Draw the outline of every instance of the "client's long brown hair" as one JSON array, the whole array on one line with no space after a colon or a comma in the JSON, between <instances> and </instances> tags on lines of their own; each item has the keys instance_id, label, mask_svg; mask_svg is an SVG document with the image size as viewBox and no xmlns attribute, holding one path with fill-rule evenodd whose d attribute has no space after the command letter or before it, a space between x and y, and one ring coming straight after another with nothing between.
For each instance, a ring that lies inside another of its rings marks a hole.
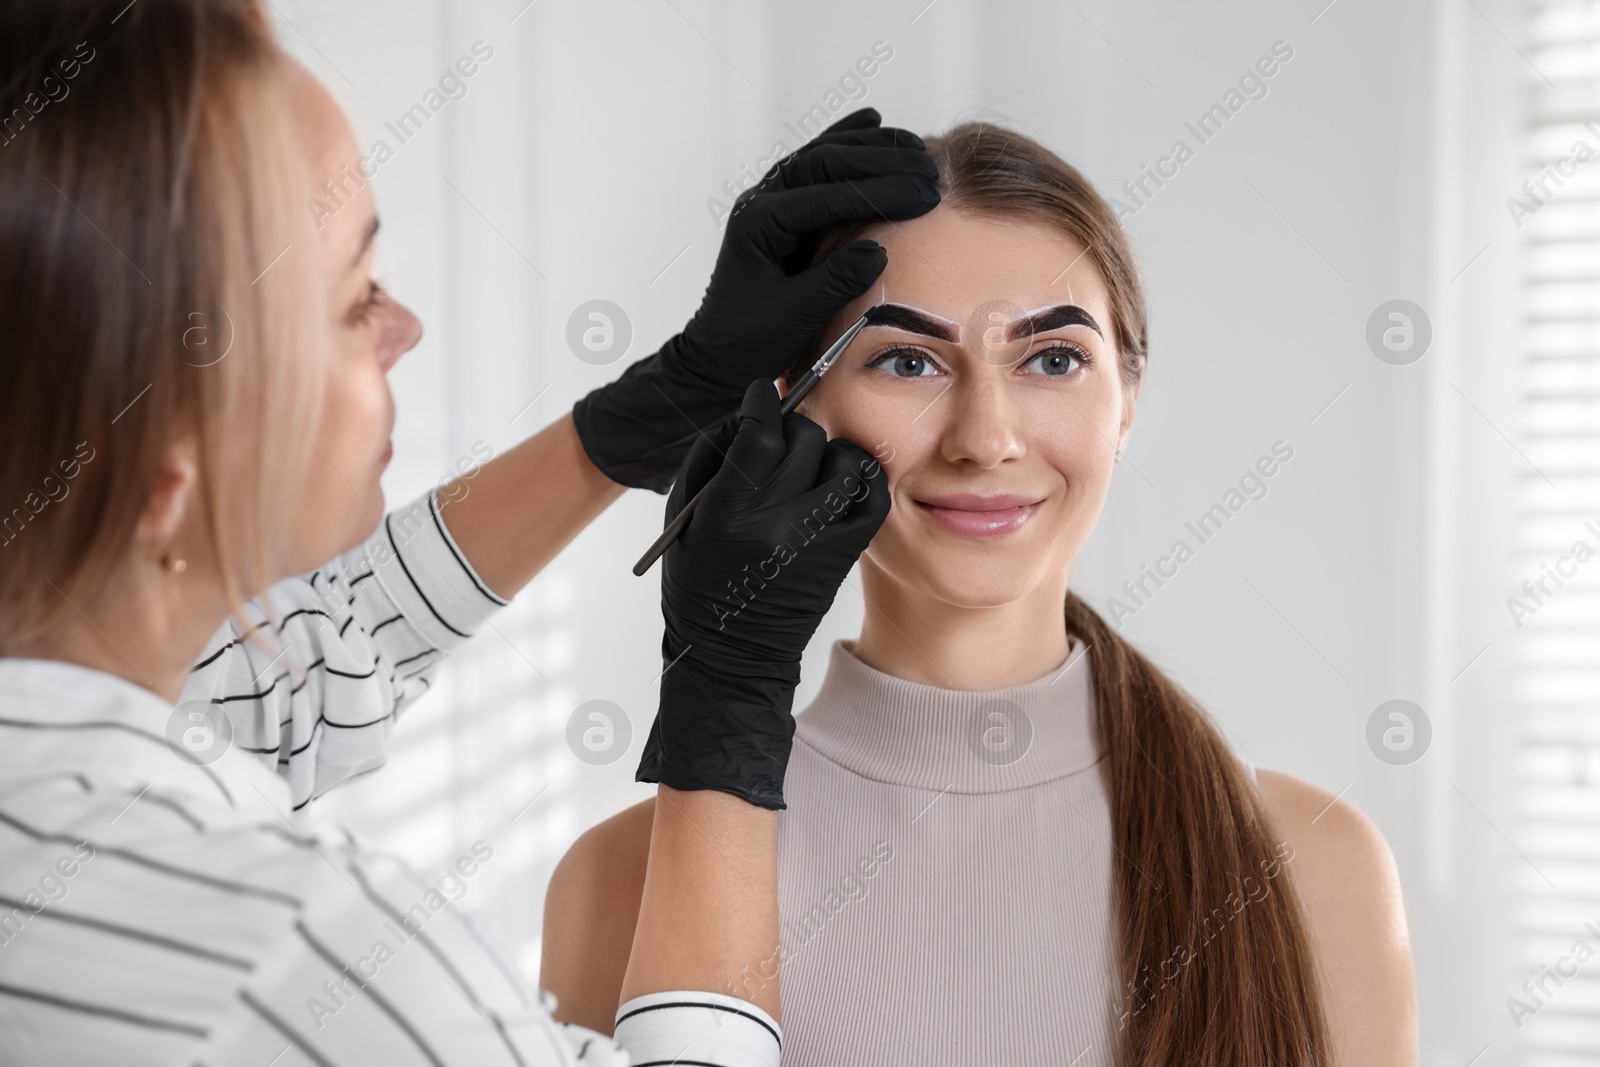
<instances>
[{"instance_id":1,"label":"client's long brown hair","mask_svg":"<svg viewBox=\"0 0 1600 1067\"><path fill-rule=\"evenodd\" d=\"M1328 1063L1329 1045L1304 914L1287 871L1293 851L1277 839L1245 770L1200 705L1116 632L1087 602L1069 590L1065 606L1066 628L1088 646L1094 680L1097 724L1115 848L1114 920L1118 943L1118 1063L1123 1067L1311 1067ZM926 142L939 168L943 204L976 214L1040 222L1065 232L1086 249L1107 285L1124 385L1132 389L1142 378L1147 354L1147 312L1132 250L1108 203L1076 169L1027 136L990 124L969 122ZM861 234L863 225L831 232L817 252L818 258Z\"/></svg>"}]
</instances>

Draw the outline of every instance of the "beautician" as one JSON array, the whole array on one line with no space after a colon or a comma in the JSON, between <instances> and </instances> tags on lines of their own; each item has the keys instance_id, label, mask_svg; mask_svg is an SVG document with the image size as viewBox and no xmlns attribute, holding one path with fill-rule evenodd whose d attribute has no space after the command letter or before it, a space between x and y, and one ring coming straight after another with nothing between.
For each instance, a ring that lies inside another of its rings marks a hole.
<instances>
[{"instance_id":1,"label":"beautician","mask_svg":"<svg viewBox=\"0 0 1600 1067\"><path fill-rule=\"evenodd\" d=\"M725 628L706 625L730 566L769 551L770 534L847 486L869 457L797 416L781 417L772 385L835 311L870 286L886 262L881 246L857 241L807 270L814 230L854 219L915 217L938 202L920 140L859 111L781 164L734 212L703 304L683 332L545 430L476 471L467 494L447 486L386 516L379 487L394 415L384 374L420 339L420 323L370 278L377 215L365 187L317 230L304 201L359 154L347 123L325 90L278 49L256 0L2 0L0 13L0 116L29 116L0 156L0 711L0 1064L538 1064L649 1062L776 1064L781 1040L775 982L747 1001L712 993L777 946L776 831L800 651L889 507L881 478L764 588L758 603ZM663 560L663 613L674 649L640 775L662 785L616 1042L552 1022L548 1009L448 903L494 857L494 841L468 843L446 869L414 872L299 809L339 782L379 766L394 717L423 691L440 660L474 633L628 485L664 490L683 467L670 507L710 484L696 519Z\"/></svg>"}]
</instances>

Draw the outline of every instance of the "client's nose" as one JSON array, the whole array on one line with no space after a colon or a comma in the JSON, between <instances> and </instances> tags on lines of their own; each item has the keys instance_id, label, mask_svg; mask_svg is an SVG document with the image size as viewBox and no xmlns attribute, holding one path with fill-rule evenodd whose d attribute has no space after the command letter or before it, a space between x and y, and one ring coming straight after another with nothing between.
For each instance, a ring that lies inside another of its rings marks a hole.
<instances>
[{"instance_id":1,"label":"client's nose","mask_svg":"<svg viewBox=\"0 0 1600 1067\"><path fill-rule=\"evenodd\" d=\"M1006 368L986 368L983 372L967 375L953 385L940 445L943 458L949 462L971 464L981 469L991 469L1006 461L1020 458L1025 453L1025 444L1020 430L1019 413L1010 389L1003 378Z\"/></svg>"}]
</instances>

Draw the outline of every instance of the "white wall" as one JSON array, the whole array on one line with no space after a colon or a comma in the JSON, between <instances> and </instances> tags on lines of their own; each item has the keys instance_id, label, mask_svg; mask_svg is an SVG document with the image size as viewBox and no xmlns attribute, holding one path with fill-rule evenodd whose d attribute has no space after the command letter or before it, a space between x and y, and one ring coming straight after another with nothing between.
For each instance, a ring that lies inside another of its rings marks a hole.
<instances>
[{"instance_id":1,"label":"white wall","mask_svg":"<svg viewBox=\"0 0 1600 1067\"><path fill-rule=\"evenodd\" d=\"M1416 937L1426 1064L1511 1063L1506 888L1519 860L1507 843L1504 692L1509 650L1503 531L1515 456L1496 432L1509 370L1514 233L1500 203L1520 179L1508 139L1524 67L1494 25L1516 32L1510 4L1356 0L1194 6L1174 0L1039 2L644 2L279 0L285 42L344 98L365 146L480 38L494 58L377 176L386 281L429 325L429 335L392 375L401 413L390 499L419 493L480 438L501 449L553 418L618 370L581 364L564 344L567 315L583 300L609 298L628 312L640 356L678 328L697 303L721 234L705 202L792 136L785 128L880 39L894 49L865 96L891 123L930 133L966 118L993 117L1042 139L1111 194L1159 157L1257 59L1285 40L1294 58L1126 224L1142 258L1152 309L1152 359L1132 443L1074 584L1100 607L1280 439L1295 449L1262 500L1250 503L1126 624L1125 633L1208 704L1244 756L1339 792L1369 813L1395 846ZM472 900L491 936L534 970L543 881L565 845L591 822L649 793L631 779L659 668L655 578L632 579L627 568L660 520L660 498L631 493L547 571L399 728L392 766L327 802L348 821L427 865L481 836L498 850ZM1376 705L1397 696L1420 702L1435 724L1434 749L1414 766L1387 766L1367 749L1365 723ZM591 698L612 699L629 713L636 738L628 755L606 768L582 765L564 747L566 716ZM1369 313L1397 296L1421 303L1434 320L1433 350L1408 368L1380 363L1363 339ZM860 602L847 587L809 657L859 624Z\"/></svg>"}]
</instances>

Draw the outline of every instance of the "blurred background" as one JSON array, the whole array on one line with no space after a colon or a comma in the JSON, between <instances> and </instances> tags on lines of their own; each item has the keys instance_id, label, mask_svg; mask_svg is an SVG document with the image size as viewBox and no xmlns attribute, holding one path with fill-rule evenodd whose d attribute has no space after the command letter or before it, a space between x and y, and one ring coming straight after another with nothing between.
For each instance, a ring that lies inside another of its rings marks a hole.
<instances>
[{"instance_id":1,"label":"blurred background","mask_svg":"<svg viewBox=\"0 0 1600 1067\"><path fill-rule=\"evenodd\" d=\"M274 0L282 40L341 97L378 164L382 280L428 324L426 339L391 374L401 414L386 489L395 505L533 432L676 331L698 304L732 195L807 135L802 118L874 105L889 123L929 134L980 117L1037 137L1121 201L1152 302L1152 356L1130 448L1072 583L1109 618L1123 600L1123 632L1206 704L1246 759L1303 777L1355 803L1382 827L1398 859L1414 941L1424 1064L1476 1067L1600 1063L1600 958L1531 1000L1521 983L1600 943L1600 561L1600 301L1600 79L1600 4L1557 0L1241 0L1221 5L1162 0L813 0L805 5L727 0ZM660 672L656 574L636 580L628 568L661 522L661 497L628 494L446 668L441 683L397 726L389 768L327 798L324 808L426 870L482 839L496 850L465 901L491 937L536 981L544 882L565 848L591 824L651 793L631 780ZM1276 444L1293 456L1153 597L1123 591ZM816 687L827 643L856 633L862 605L848 585L810 652L801 706ZM568 722L590 700L614 704L612 749L578 759ZM599 353L568 344L571 323L614 328ZM473 76L440 82L463 55L477 60Z\"/></svg>"}]
</instances>

